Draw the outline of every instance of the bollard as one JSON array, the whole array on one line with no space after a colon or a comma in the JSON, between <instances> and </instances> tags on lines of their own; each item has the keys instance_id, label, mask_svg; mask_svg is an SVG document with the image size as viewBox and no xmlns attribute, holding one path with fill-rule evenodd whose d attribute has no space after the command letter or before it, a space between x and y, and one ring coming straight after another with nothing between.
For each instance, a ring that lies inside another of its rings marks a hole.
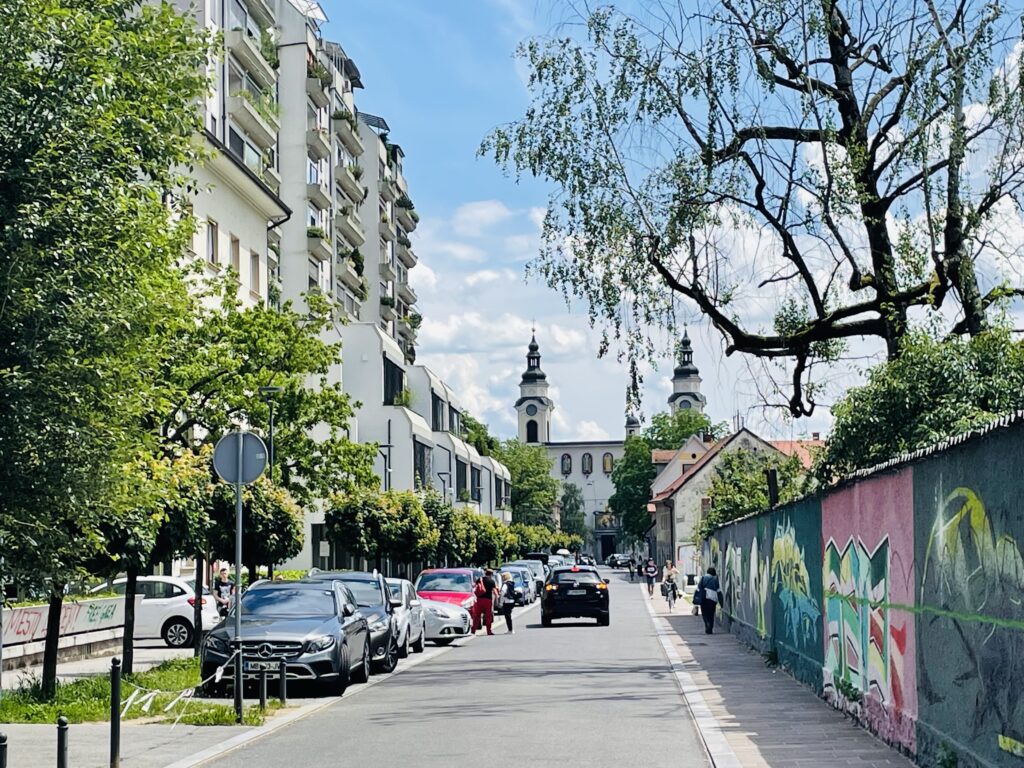
<instances>
[{"instance_id":1,"label":"bollard","mask_svg":"<svg viewBox=\"0 0 1024 768\"><path fill-rule=\"evenodd\" d=\"M68 722L66 718L62 716L57 720L57 768L68 768Z\"/></svg>"},{"instance_id":2,"label":"bollard","mask_svg":"<svg viewBox=\"0 0 1024 768\"><path fill-rule=\"evenodd\" d=\"M6 734L0 733L0 768L7 768L7 738Z\"/></svg>"},{"instance_id":3,"label":"bollard","mask_svg":"<svg viewBox=\"0 0 1024 768\"><path fill-rule=\"evenodd\" d=\"M120 730L121 708L121 660L115 657L111 663L110 681L111 693L110 724L110 749L109 762L110 768L119 768L120 762Z\"/></svg>"},{"instance_id":4,"label":"bollard","mask_svg":"<svg viewBox=\"0 0 1024 768\"><path fill-rule=\"evenodd\" d=\"M259 676L259 702L260 712L265 711L267 702L267 673L266 669L261 669Z\"/></svg>"},{"instance_id":5,"label":"bollard","mask_svg":"<svg viewBox=\"0 0 1024 768\"><path fill-rule=\"evenodd\" d=\"M279 698L281 703L283 704L287 703L287 677L286 662L282 660L279 666Z\"/></svg>"}]
</instances>

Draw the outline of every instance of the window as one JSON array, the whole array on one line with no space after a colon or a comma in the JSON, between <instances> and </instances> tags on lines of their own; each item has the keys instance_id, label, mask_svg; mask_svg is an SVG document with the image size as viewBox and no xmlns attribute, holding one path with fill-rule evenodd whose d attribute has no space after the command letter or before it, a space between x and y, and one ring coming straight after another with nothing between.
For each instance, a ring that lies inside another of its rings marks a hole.
<instances>
[{"instance_id":1,"label":"window","mask_svg":"<svg viewBox=\"0 0 1024 768\"><path fill-rule=\"evenodd\" d=\"M609 474L613 471L614 461L612 454L610 452L603 454L602 461L602 469L605 474Z\"/></svg>"},{"instance_id":2,"label":"window","mask_svg":"<svg viewBox=\"0 0 1024 768\"><path fill-rule=\"evenodd\" d=\"M256 251L250 252L249 269L249 277L250 291L259 295L261 289L260 272L260 256Z\"/></svg>"},{"instance_id":3,"label":"window","mask_svg":"<svg viewBox=\"0 0 1024 768\"><path fill-rule=\"evenodd\" d=\"M474 501L479 502L482 500L481 471L479 467L472 467L471 472L471 496Z\"/></svg>"},{"instance_id":4,"label":"window","mask_svg":"<svg viewBox=\"0 0 1024 768\"><path fill-rule=\"evenodd\" d=\"M536 421L531 419L527 422L526 427L527 438L526 439L527 443L538 443L538 426Z\"/></svg>"},{"instance_id":5,"label":"window","mask_svg":"<svg viewBox=\"0 0 1024 768\"><path fill-rule=\"evenodd\" d=\"M395 401L401 394L405 388L404 370L385 356L383 360L384 396L384 405L394 405Z\"/></svg>"},{"instance_id":6,"label":"window","mask_svg":"<svg viewBox=\"0 0 1024 768\"><path fill-rule=\"evenodd\" d=\"M456 459L456 490L457 496L461 499L467 491L467 464L463 461Z\"/></svg>"},{"instance_id":7,"label":"window","mask_svg":"<svg viewBox=\"0 0 1024 768\"><path fill-rule=\"evenodd\" d=\"M444 431L444 401L437 394L432 392L432 427L433 431Z\"/></svg>"},{"instance_id":8,"label":"window","mask_svg":"<svg viewBox=\"0 0 1024 768\"><path fill-rule=\"evenodd\" d=\"M593 585L601 583L602 579L596 572L590 571L581 571L576 572L570 571L560 571L555 574L554 581L559 584Z\"/></svg>"},{"instance_id":9,"label":"window","mask_svg":"<svg viewBox=\"0 0 1024 768\"><path fill-rule=\"evenodd\" d=\"M501 478L495 476L494 492L495 506L500 509L503 505L502 482Z\"/></svg>"},{"instance_id":10,"label":"window","mask_svg":"<svg viewBox=\"0 0 1024 768\"><path fill-rule=\"evenodd\" d=\"M572 458L569 453L564 453L561 458L561 471L563 475L570 475L572 472Z\"/></svg>"},{"instance_id":11,"label":"window","mask_svg":"<svg viewBox=\"0 0 1024 768\"><path fill-rule=\"evenodd\" d=\"M431 485L431 476L432 472L431 463L431 449L426 445L418 441L414 441L413 452L414 450L414 467L415 483L417 488L424 488Z\"/></svg>"},{"instance_id":12,"label":"window","mask_svg":"<svg viewBox=\"0 0 1024 768\"><path fill-rule=\"evenodd\" d=\"M454 434L461 435L461 413L453 407L449 406L449 431Z\"/></svg>"},{"instance_id":13,"label":"window","mask_svg":"<svg viewBox=\"0 0 1024 768\"><path fill-rule=\"evenodd\" d=\"M581 468L584 475L590 475L593 471L593 459L591 453L584 453L581 462Z\"/></svg>"},{"instance_id":14,"label":"window","mask_svg":"<svg viewBox=\"0 0 1024 768\"><path fill-rule=\"evenodd\" d=\"M207 225L206 258L208 263L214 265L219 264L219 230L217 222L208 218Z\"/></svg>"},{"instance_id":15,"label":"window","mask_svg":"<svg viewBox=\"0 0 1024 768\"><path fill-rule=\"evenodd\" d=\"M231 265L241 280L240 261L240 243L237 237L232 235L230 238L230 245Z\"/></svg>"}]
</instances>

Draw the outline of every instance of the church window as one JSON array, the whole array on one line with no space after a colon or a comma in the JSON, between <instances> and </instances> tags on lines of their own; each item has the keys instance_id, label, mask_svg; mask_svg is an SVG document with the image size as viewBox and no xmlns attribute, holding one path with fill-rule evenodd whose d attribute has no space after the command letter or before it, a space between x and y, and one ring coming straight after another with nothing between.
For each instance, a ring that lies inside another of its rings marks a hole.
<instances>
[{"instance_id":1,"label":"church window","mask_svg":"<svg viewBox=\"0 0 1024 768\"><path fill-rule=\"evenodd\" d=\"M613 469L613 457L611 453L605 453L602 458L602 466L604 474L610 474Z\"/></svg>"},{"instance_id":2,"label":"church window","mask_svg":"<svg viewBox=\"0 0 1024 768\"><path fill-rule=\"evenodd\" d=\"M584 475L590 475L593 471L593 456L589 453L584 453L581 460L582 467L582 471Z\"/></svg>"},{"instance_id":3,"label":"church window","mask_svg":"<svg viewBox=\"0 0 1024 768\"><path fill-rule=\"evenodd\" d=\"M539 442L538 437L538 423L532 419L526 422L526 443L535 443Z\"/></svg>"},{"instance_id":4,"label":"church window","mask_svg":"<svg viewBox=\"0 0 1024 768\"><path fill-rule=\"evenodd\" d=\"M572 473L572 458L569 453L564 453L561 458L561 470L562 474L567 476Z\"/></svg>"}]
</instances>

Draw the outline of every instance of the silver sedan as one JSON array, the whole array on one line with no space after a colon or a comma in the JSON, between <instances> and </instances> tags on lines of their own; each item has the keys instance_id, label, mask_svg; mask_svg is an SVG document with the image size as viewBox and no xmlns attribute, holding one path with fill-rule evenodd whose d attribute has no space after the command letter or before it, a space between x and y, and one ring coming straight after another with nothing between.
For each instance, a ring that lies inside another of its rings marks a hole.
<instances>
[{"instance_id":1,"label":"silver sedan","mask_svg":"<svg viewBox=\"0 0 1024 768\"><path fill-rule=\"evenodd\" d=\"M422 605L426 622L426 639L431 641L438 645L447 645L460 637L467 636L471 633L471 618L469 612L459 606L449 603L424 599L420 598Z\"/></svg>"},{"instance_id":2,"label":"silver sedan","mask_svg":"<svg viewBox=\"0 0 1024 768\"><path fill-rule=\"evenodd\" d=\"M403 659L409 655L410 650L416 653L423 653L426 638L425 611L412 583L405 579L389 578L386 580L398 629L398 642L399 654Z\"/></svg>"}]
</instances>

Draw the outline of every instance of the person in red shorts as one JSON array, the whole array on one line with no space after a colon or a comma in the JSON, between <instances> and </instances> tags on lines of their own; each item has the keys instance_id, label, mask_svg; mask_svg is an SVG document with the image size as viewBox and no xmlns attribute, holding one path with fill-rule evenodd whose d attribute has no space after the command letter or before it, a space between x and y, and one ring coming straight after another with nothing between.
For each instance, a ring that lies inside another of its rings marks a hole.
<instances>
[{"instance_id":1,"label":"person in red shorts","mask_svg":"<svg viewBox=\"0 0 1024 768\"><path fill-rule=\"evenodd\" d=\"M493 623L493 607L496 591L496 583L491 569L486 569L483 575L476 583L474 591L476 598L473 608L473 632L476 633L481 627L481 623L485 624L488 635L493 635L492 627Z\"/></svg>"}]
</instances>

